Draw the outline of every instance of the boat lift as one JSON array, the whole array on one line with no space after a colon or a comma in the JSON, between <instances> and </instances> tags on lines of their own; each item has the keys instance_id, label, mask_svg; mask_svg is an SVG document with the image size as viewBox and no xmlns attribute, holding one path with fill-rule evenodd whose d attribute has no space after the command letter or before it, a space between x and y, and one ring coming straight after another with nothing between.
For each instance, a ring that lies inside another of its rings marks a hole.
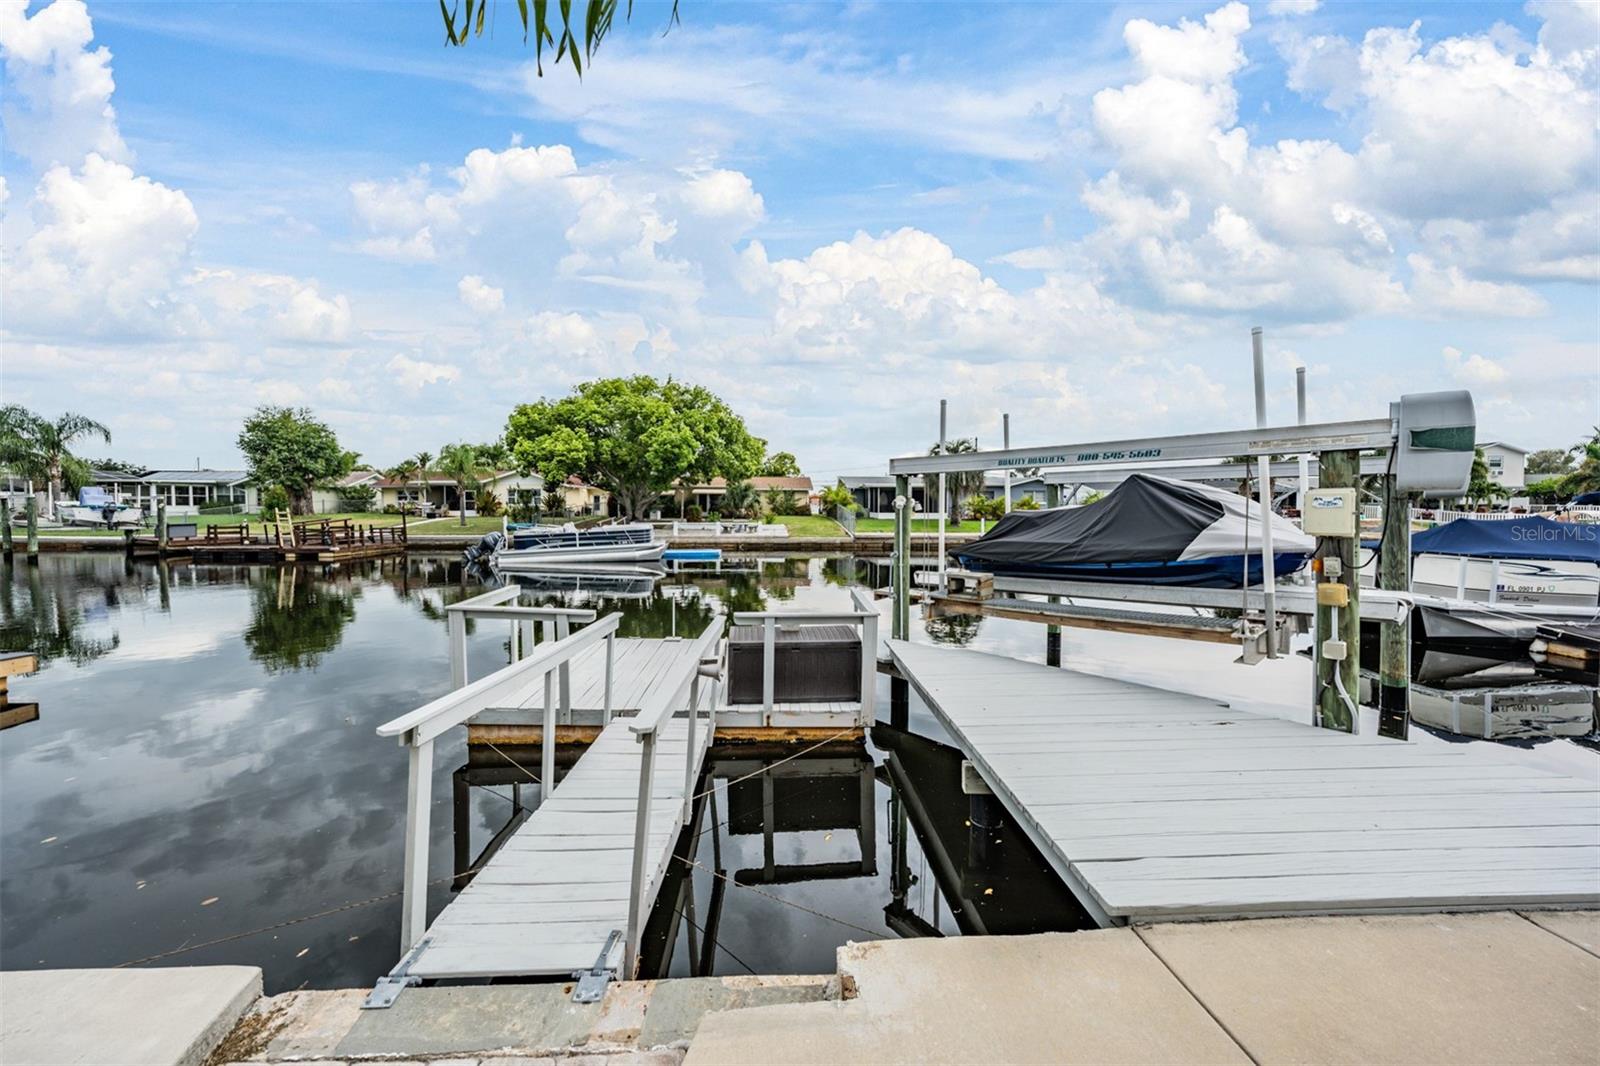
<instances>
[{"instance_id":1,"label":"boat lift","mask_svg":"<svg viewBox=\"0 0 1600 1066\"><path fill-rule=\"evenodd\" d=\"M1388 476L1394 494L1417 491L1459 495L1469 484L1477 424L1472 397L1466 390L1403 395L1384 418L1264 427L1228 431L899 457L889 461L896 485L894 547L892 633L897 640L909 638L911 477L974 470L1037 470L1056 485L1100 470L1103 477L1158 465L1167 476L1212 477L1218 461L1248 455L1263 467L1274 453L1315 456L1327 490L1309 495L1309 508L1321 510L1316 522L1306 521L1307 532L1325 537L1313 567L1318 574L1315 602L1319 638L1314 642L1317 707L1335 706L1335 719L1353 732L1357 718L1353 701L1359 657L1359 588L1356 563L1359 527L1354 487L1368 468ZM1260 591L1268 635L1277 632L1277 587L1270 583ZM1171 588L1141 596L1140 586L1115 586L1120 598L1170 602ZM1262 537L1264 572L1270 575L1271 538ZM1388 452L1376 464L1359 453ZM1182 463L1204 463L1185 476ZM942 551L938 567L942 576L946 563Z\"/></svg>"}]
</instances>

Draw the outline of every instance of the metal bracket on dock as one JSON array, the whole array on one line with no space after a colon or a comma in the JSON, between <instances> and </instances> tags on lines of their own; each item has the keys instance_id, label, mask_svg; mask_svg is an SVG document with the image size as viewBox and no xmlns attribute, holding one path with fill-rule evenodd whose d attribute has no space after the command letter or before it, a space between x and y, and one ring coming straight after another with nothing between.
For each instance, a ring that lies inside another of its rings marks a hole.
<instances>
[{"instance_id":1,"label":"metal bracket on dock","mask_svg":"<svg viewBox=\"0 0 1600 1066\"><path fill-rule=\"evenodd\" d=\"M410 974L409 970L425 947L429 944L431 938L423 937L400 961L388 974L380 978L362 1005L362 1009L386 1009L392 1006L404 988L420 984L422 978Z\"/></svg>"},{"instance_id":2,"label":"metal bracket on dock","mask_svg":"<svg viewBox=\"0 0 1600 1066\"><path fill-rule=\"evenodd\" d=\"M612 929L595 963L590 969L574 972L572 976L578 980L572 996L572 1002L589 1003L599 1002L604 996L609 983L615 976L616 972L614 968L607 965L607 960L621 936L621 930Z\"/></svg>"}]
</instances>

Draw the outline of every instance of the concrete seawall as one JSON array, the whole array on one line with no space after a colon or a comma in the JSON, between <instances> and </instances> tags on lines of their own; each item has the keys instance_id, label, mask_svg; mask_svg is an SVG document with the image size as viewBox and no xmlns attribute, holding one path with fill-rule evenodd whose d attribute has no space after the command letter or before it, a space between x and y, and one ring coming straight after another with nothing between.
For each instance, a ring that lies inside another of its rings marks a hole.
<instances>
[{"instance_id":1,"label":"concrete seawall","mask_svg":"<svg viewBox=\"0 0 1600 1066\"><path fill-rule=\"evenodd\" d=\"M598 1004L572 1003L570 982L412 988L387 1010L361 1011L366 989L292 992L262 999L238 1017L259 990L259 971L242 967L5 974L0 1062L81 1062L260 1063L451 1062L454 1066L743 1064L1039 1062L1068 1063L1600 1063L1600 911L1530 911L1292 918L1161 924L1019 937L956 937L850 943L839 949L837 973L810 977L725 977L613 983ZM240 1020L224 1039L218 1019Z\"/></svg>"}]
</instances>

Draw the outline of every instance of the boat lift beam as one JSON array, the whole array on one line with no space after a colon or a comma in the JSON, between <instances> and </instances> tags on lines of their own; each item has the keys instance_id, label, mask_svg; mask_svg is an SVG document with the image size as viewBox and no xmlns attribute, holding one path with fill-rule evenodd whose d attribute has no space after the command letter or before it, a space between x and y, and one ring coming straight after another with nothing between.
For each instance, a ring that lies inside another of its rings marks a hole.
<instances>
[{"instance_id":1,"label":"boat lift beam","mask_svg":"<svg viewBox=\"0 0 1600 1066\"><path fill-rule=\"evenodd\" d=\"M1115 485L1135 474L1147 474L1176 480L1234 482L1256 478L1255 464L1233 463L1170 463L1158 460L1106 466L1073 464L1048 470L1039 476L1047 484L1099 487ZM1382 455L1362 456L1359 472L1364 476L1385 474L1388 462ZM1273 462L1270 466L1273 480L1296 478L1300 468L1299 460ZM1313 457L1309 463L1309 478L1314 484L1319 463Z\"/></svg>"},{"instance_id":2,"label":"boat lift beam","mask_svg":"<svg viewBox=\"0 0 1600 1066\"><path fill-rule=\"evenodd\" d=\"M1396 418L1377 419L1295 425L1207 433L1075 443L1039 447L900 457L889 460L891 475L917 475L976 470L1109 466L1134 462L1226 459L1241 455L1383 449L1393 446L1399 428Z\"/></svg>"}]
</instances>

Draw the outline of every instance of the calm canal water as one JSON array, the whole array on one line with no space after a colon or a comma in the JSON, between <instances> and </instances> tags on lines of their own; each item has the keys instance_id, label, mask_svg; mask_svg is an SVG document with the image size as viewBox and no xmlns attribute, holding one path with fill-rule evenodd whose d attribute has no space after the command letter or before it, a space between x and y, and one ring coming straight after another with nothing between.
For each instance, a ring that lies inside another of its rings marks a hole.
<instances>
[{"instance_id":1,"label":"calm canal water","mask_svg":"<svg viewBox=\"0 0 1600 1066\"><path fill-rule=\"evenodd\" d=\"M0 570L0 648L39 650L44 669L12 684L12 699L39 702L40 718L0 734L0 968L102 967L155 958L162 964L248 963L264 967L268 990L367 986L397 960L406 758L397 745L374 736L375 726L447 691L444 605L484 589L454 558L411 557L337 568L157 565L101 554L46 555L38 566ZM1085 921L1069 895L1017 830L1003 824L989 839L969 833L968 799L959 790L960 758L914 695L894 718L888 679L879 678L879 721L865 744L840 744L773 766L786 752L733 751L708 763L708 781L719 785L683 848L652 919L646 961L653 973L831 973L835 947L849 939L1075 929ZM622 611L624 637L697 631L718 607L745 611L773 605L843 609L850 585L885 583L881 566L862 559L800 557L733 560L722 570L592 588L541 587L540 600ZM1067 629L1061 638L1064 663L1079 669L1205 693L1262 713L1303 718L1307 667L1292 660L1238 668L1229 648ZM453 823L452 779L469 761L460 730L435 755L431 910L447 903L459 856L476 856L512 815L511 777L469 788L465 839ZM999 619L953 618L917 624L916 637L1044 660L1043 628ZM1537 758L1553 769L1589 773L1595 753L1564 743L1526 752L1480 743L1485 759ZM473 677L506 662L505 630L487 625L469 640ZM472 767L493 768L480 752Z\"/></svg>"},{"instance_id":2,"label":"calm canal water","mask_svg":"<svg viewBox=\"0 0 1600 1066\"><path fill-rule=\"evenodd\" d=\"M160 565L89 553L45 556L36 568L8 565L0 575L0 647L40 651L43 670L13 684L12 698L40 704L40 718L0 733L0 968L108 967L156 956L165 964L249 963L264 967L268 990L367 985L397 959L398 896L274 929L264 927L395 892L400 882L406 765L404 753L373 727L448 690L443 606L484 589L454 558L411 557L337 568ZM719 808L700 825L700 861L754 887L713 893L712 875L695 870L695 909L673 921L687 901L676 880L662 893L650 962L662 972L827 972L837 944L905 929L972 930L971 907L952 910L925 855L918 833L944 833L966 867L966 798L959 793L959 761L920 707L904 730L881 725L868 745L837 745L775 770L771 846L777 876L767 879L760 761L743 755L711 764ZM700 629L718 606L741 611L780 602L842 608L859 565L849 558L739 560L723 570L616 588L540 591L540 600L623 611L623 636L658 636ZM475 856L510 816L507 784L471 788L468 841L453 837L451 775L468 761L459 730L436 755L432 908L448 902L458 846ZM1021 931L1076 925L1077 910L1020 837L988 873L987 929ZM490 625L470 640L471 672L478 677L506 661L504 630ZM889 764L897 761L920 781L915 820L893 790ZM718 947L704 952L698 930L710 927ZM689 935L665 942L671 924Z\"/></svg>"}]
</instances>

